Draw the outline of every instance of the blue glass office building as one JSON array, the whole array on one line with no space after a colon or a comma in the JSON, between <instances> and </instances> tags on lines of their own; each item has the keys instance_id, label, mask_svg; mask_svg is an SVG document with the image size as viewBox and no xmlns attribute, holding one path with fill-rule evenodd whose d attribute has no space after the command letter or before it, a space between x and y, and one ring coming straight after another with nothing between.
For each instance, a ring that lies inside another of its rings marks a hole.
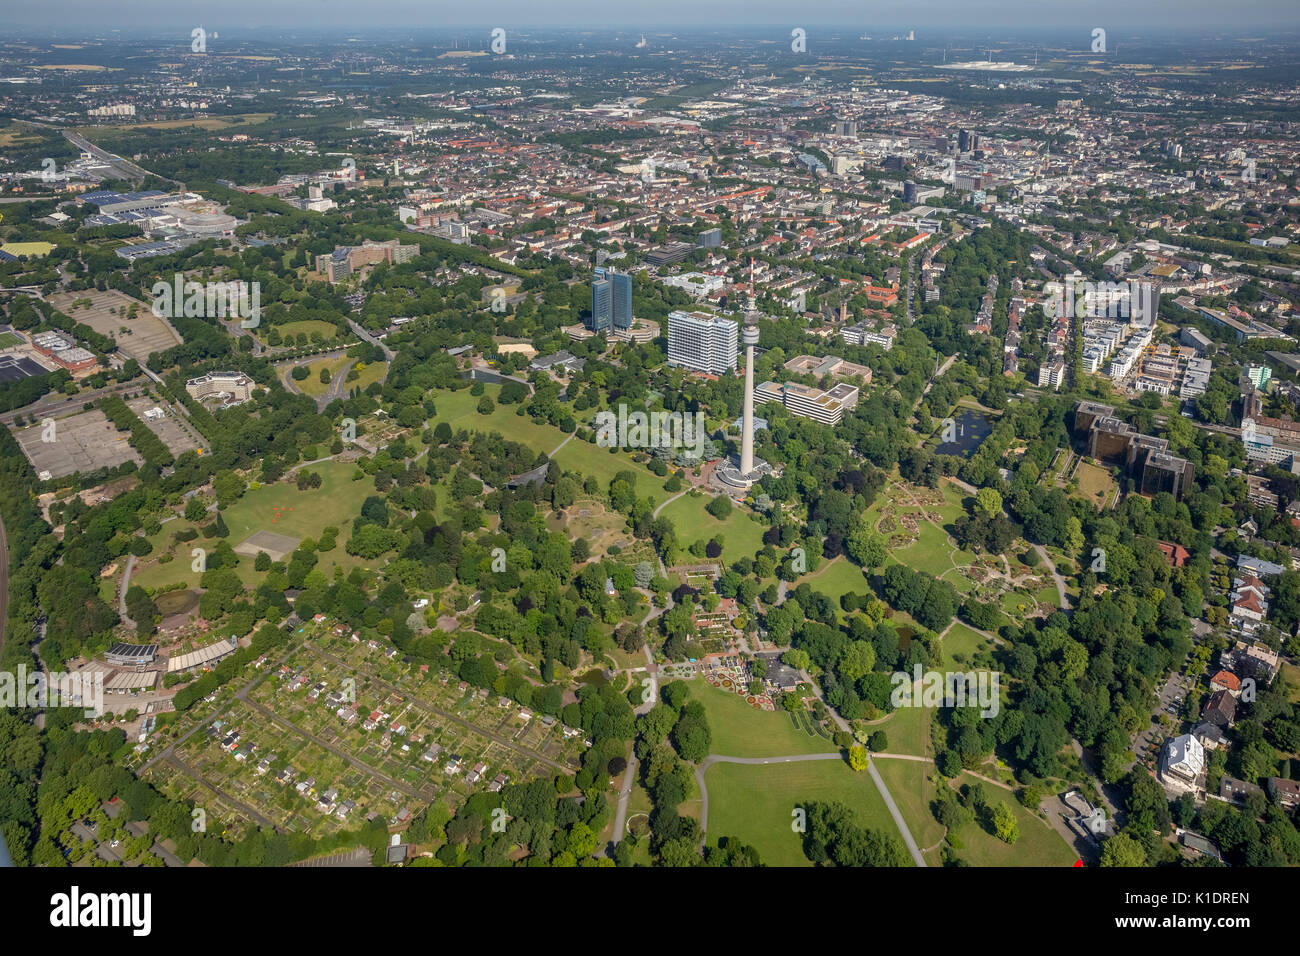
<instances>
[{"instance_id":1,"label":"blue glass office building","mask_svg":"<svg viewBox=\"0 0 1300 956\"><path fill-rule=\"evenodd\" d=\"M594 332L606 332L612 330L628 330L632 325L632 276L607 270L602 267L596 267L592 284L592 306L587 328Z\"/></svg>"}]
</instances>

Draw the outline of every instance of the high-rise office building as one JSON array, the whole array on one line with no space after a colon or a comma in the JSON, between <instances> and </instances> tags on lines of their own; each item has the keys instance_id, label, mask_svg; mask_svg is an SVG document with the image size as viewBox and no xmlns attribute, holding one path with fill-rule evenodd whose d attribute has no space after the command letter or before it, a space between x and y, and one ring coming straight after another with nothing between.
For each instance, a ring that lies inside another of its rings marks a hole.
<instances>
[{"instance_id":1,"label":"high-rise office building","mask_svg":"<svg viewBox=\"0 0 1300 956\"><path fill-rule=\"evenodd\" d=\"M903 189L903 199L905 203L913 204L917 202L917 184L913 181L909 180L904 182Z\"/></svg>"},{"instance_id":2,"label":"high-rise office building","mask_svg":"<svg viewBox=\"0 0 1300 956\"><path fill-rule=\"evenodd\" d=\"M587 328L594 332L607 332L612 329L625 331L632 326L632 281L631 276L597 267L594 272L592 287L592 306Z\"/></svg>"},{"instance_id":3,"label":"high-rise office building","mask_svg":"<svg viewBox=\"0 0 1300 956\"><path fill-rule=\"evenodd\" d=\"M668 315L668 361L671 365L713 374L724 374L734 370L737 362L739 329L735 321L705 312L675 310Z\"/></svg>"}]
</instances>

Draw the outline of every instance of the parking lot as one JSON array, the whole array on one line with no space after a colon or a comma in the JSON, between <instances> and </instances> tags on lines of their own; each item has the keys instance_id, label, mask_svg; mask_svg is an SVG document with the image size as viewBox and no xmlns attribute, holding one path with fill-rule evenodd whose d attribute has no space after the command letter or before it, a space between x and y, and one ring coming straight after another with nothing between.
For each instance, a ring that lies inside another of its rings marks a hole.
<instances>
[{"instance_id":1,"label":"parking lot","mask_svg":"<svg viewBox=\"0 0 1300 956\"><path fill-rule=\"evenodd\" d=\"M180 343L180 339L167 322L151 313L152 303L135 299L117 290L87 290L53 294L49 300L56 308L78 321L115 340L120 351L144 364L151 353L169 348ZM83 302L79 308L73 308L73 302ZM135 307L135 317L130 317L131 307ZM89 298L90 305L83 304Z\"/></svg>"},{"instance_id":2,"label":"parking lot","mask_svg":"<svg viewBox=\"0 0 1300 956\"><path fill-rule=\"evenodd\" d=\"M160 404L149 398L143 396L128 401L127 405L164 443L174 456L178 456L184 452L200 448L195 429L182 419L178 418L176 411L168 404ZM145 413L154 408L161 408L165 413L164 417L154 419L146 418Z\"/></svg>"},{"instance_id":3,"label":"parking lot","mask_svg":"<svg viewBox=\"0 0 1300 956\"><path fill-rule=\"evenodd\" d=\"M126 432L118 432L98 409L54 420L52 441L47 441L46 426L39 423L14 431L15 436L39 476L46 472L55 478L78 472L88 472L107 467L115 467L127 461L143 464L143 458L128 444Z\"/></svg>"}]
</instances>

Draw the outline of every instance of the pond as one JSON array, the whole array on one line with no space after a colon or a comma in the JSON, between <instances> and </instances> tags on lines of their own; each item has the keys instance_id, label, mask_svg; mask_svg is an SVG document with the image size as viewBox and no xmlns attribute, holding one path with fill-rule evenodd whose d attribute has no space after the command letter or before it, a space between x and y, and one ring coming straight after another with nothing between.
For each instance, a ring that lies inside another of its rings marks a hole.
<instances>
[{"instance_id":1,"label":"pond","mask_svg":"<svg viewBox=\"0 0 1300 956\"><path fill-rule=\"evenodd\" d=\"M953 421L954 426L950 434L953 440L942 442L935 450L936 454L953 455L969 459L992 432L994 419L989 415L970 409L961 409L959 414L955 415ZM940 431L942 437L943 431L942 425Z\"/></svg>"}]
</instances>

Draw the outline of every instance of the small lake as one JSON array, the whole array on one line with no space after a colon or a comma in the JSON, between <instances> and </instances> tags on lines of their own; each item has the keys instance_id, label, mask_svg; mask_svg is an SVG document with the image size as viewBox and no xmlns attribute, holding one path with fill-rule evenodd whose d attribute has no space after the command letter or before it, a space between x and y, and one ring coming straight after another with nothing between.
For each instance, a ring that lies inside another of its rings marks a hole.
<instances>
[{"instance_id":1,"label":"small lake","mask_svg":"<svg viewBox=\"0 0 1300 956\"><path fill-rule=\"evenodd\" d=\"M994 419L989 415L970 409L963 409L954 417L955 435L954 440L941 443L935 450L936 454L952 455L969 459L992 432Z\"/></svg>"}]
</instances>

